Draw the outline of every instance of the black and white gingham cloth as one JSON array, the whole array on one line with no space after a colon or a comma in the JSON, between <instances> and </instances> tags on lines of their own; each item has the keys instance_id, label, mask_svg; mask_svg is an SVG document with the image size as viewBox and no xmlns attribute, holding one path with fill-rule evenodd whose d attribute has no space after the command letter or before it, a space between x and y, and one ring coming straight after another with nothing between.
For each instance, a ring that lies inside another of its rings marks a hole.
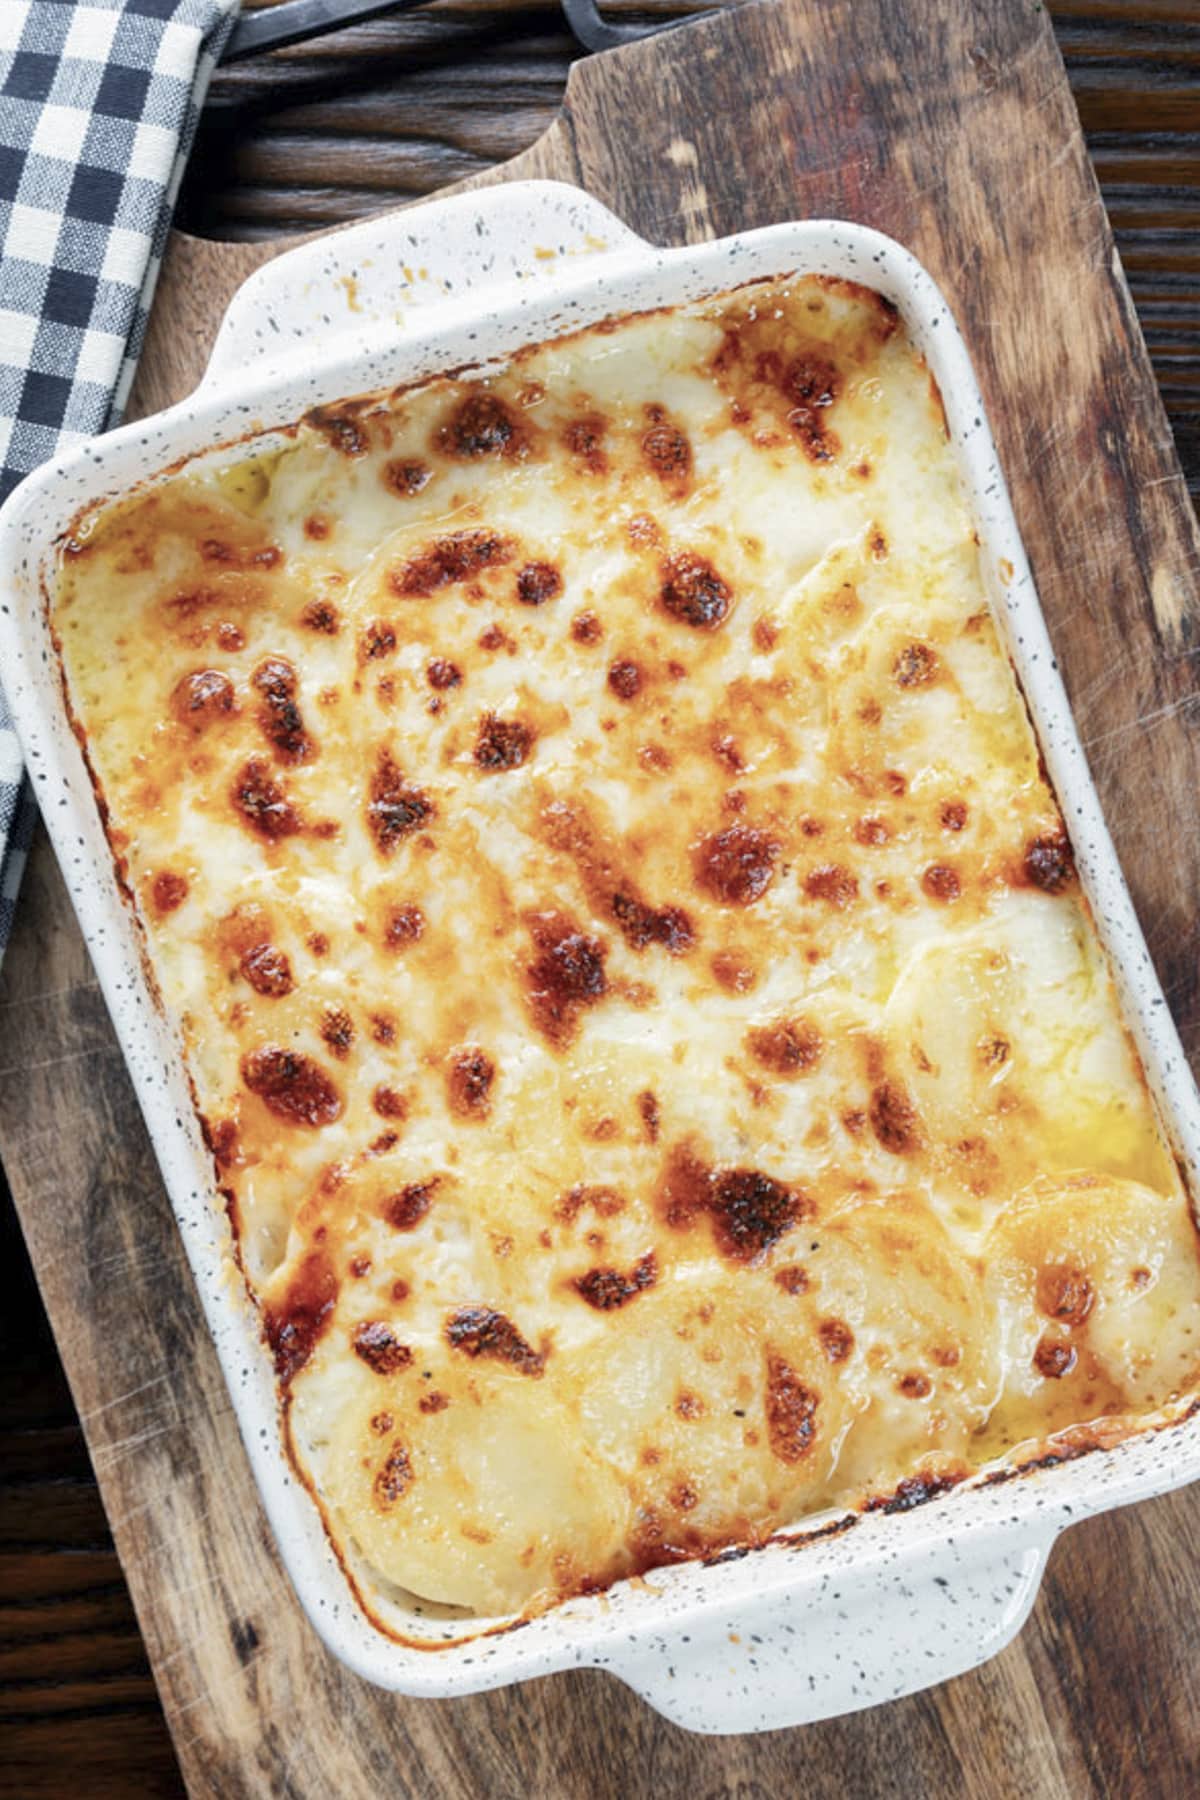
<instances>
[{"instance_id":1,"label":"black and white gingham cloth","mask_svg":"<svg viewBox=\"0 0 1200 1800\"><path fill-rule=\"evenodd\" d=\"M207 83L232 27L237 0L0 0L0 501L27 474L57 451L118 422L132 381L177 191ZM7 940L34 815L2 686L0 669L0 952Z\"/></svg>"}]
</instances>

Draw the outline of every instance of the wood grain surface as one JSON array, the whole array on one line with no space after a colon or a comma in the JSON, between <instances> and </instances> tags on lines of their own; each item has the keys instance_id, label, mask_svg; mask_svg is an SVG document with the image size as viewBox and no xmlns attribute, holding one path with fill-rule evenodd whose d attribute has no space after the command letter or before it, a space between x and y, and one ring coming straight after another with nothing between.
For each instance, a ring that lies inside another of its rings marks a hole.
<instances>
[{"instance_id":1,"label":"wood grain surface","mask_svg":"<svg viewBox=\"0 0 1200 1800\"><path fill-rule=\"evenodd\" d=\"M0 1145L133 1596L184 1778L194 1795L740 1795L1189 1795L1200 1781L1200 1581L1191 1544L1200 1523L1200 1498L1181 1494L1076 1528L1057 1548L1033 1618L1017 1644L981 1671L895 1706L799 1732L712 1742L675 1731L611 1679L580 1673L466 1701L418 1704L381 1697L333 1665L299 1616L272 1552L134 1101L52 860L40 843L0 985ZM474 143L474 179L540 173L581 182L650 238L691 239L804 213L842 213L886 228L912 245L951 294L980 373L1047 613L1126 869L1194 1061L1200 1046L1196 935L1200 834L1194 831L1199 691L1193 677L1200 542L1044 10L1023 0L765 0L732 16L572 70L564 115L530 152L496 171L493 126L474 105L451 125L437 62L437 142ZM0 1351L16 1373L0 1390L0 1443L10 1475L0 1502L0 1790L16 1795L179 1792L64 1392L9 1228ZM1136 136L1142 148L1125 161L1127 255L1141 233L1143 297L1159 351L1195 403L1196 244L1185 241L1200 212L1200 53L1194 5L1138 8L1098 3L1060 9L1063 34L1096 32L1091 130ZM191 386L227 292L271 247L178 241L163 283L139 401L154 406ZM343 217L353 169L381 201L406 190L380 173L384 140L400 155L408 85L348 152L322 98L302 131L326 144L327 161L305 164L303 145L282 156L274 220L287 225ZM222 170L197 164L216 223L269 184L235 160L271 149L268 127L226 135L241 147ZM496 30L482 7L438 7L464 35ZM1123 55L1154 71L1142 93L1124 86ZM321 169L330 212L305 214ZM663 154L680 135L695 145L695 163ZM401 71L372 66L372 81L397 88Z\"/></svg>"}]
</instances>

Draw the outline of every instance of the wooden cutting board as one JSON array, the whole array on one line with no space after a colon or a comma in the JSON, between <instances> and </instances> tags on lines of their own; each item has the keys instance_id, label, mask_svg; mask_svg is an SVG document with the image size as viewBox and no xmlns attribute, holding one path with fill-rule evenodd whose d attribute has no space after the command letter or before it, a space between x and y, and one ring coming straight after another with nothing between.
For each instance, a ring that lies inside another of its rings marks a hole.
<instances>
[{"instance_id":1,"label":"wooden cutting board","mask_svg":"<svg viewBox=\"0 0 1200 1800\"><path fill-rule=\"evenodd\" d=\"M39 837L0 985L0 1145L190 1790L222 1796L522 1795L955 1793L1071 1796L1100 1790L1101 1768L1143 1778L1200 1767L1200 1579L1187 1557L1200 1525L1200 1489L1079 1527L1059 1547L1032 1621L1017 1644L980 1672L882 1711L788 1735L719 1741L688 1738L604 1675L570 1674L494 1695L436 1705L383 1697L334 1664L305 1623L275 1557L130 1086L53 861ZM1200 632L1200 541L1044 8L1027 0L766 0L573 68L562 113L541 141L485 180L548 176L584 185L650 240L695 240L798 216L838 215L879 227L909 244L951 297L976 362L1048 619L1125 869L1189 1053L1200 1053L1200 832L1192 828L1200 765L1200 690L1192 666ZM280 245L222 246L176 236L168 253L134 403L143 413L174 401L195 384L229 294Z\"/></svg>"}]
</instances>

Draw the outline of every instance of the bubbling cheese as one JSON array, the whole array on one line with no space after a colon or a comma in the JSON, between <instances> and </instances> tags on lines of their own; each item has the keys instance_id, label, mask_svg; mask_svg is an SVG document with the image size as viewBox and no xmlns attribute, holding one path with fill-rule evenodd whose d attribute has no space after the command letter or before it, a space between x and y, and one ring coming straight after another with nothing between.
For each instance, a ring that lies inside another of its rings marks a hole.
<instances>
[{"instance_id":1,"label":"bubbling cheese","mask_svg":"<svg viewBox=\"0 0 1200 1800\"><path fill-rule=\"evenodd\" d=\"M51 613L70 699L166 1006L179 1022L202 1117L279 1374L294 1455L338 1542L386 1583L479 1614L530 1609L660 1563L750 1543L829 1505L904 1502L1073 1426L1128 1429L1194 1390L1200 1366L1200 1267L1189 1206L1128 1039L1023 704L995 632L935 385L888 305L864 289L812 278L771 283L535 347L488 375L441 380L316 411L294 428L208 455L81 522L63 546Z\"/></svg>"}]
</instances>

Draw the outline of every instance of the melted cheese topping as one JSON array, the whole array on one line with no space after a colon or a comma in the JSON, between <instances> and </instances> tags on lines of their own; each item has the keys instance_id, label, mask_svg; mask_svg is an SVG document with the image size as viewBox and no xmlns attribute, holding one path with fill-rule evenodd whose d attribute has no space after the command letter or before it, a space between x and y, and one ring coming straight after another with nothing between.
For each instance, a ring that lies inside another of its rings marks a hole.
<instances>
[{"instance_id":1,"label":"melted cheese topping","mask_svg":"<svg viewBox=\"0 0 1200 1800\"><path fill-rule=\"evenodd\" d=\"M65 545L52 612L69 688L165 1003L181 1024L196 1092L288 1401L292 1448L334 1535L388 1584L481 1613L532 1606L664 1561L749 1542L830 1503L916 1495L1081 1420L1134 1421L1196 1386L1200 1281L1192 1219L1123 1026L1022 702L996 638L936 390L889 308L865 291L811 279L767 286L537 347L489 379L442 381L321 411L293 429L201 461L85 522Z\"/></svg>"}]
</instances>

